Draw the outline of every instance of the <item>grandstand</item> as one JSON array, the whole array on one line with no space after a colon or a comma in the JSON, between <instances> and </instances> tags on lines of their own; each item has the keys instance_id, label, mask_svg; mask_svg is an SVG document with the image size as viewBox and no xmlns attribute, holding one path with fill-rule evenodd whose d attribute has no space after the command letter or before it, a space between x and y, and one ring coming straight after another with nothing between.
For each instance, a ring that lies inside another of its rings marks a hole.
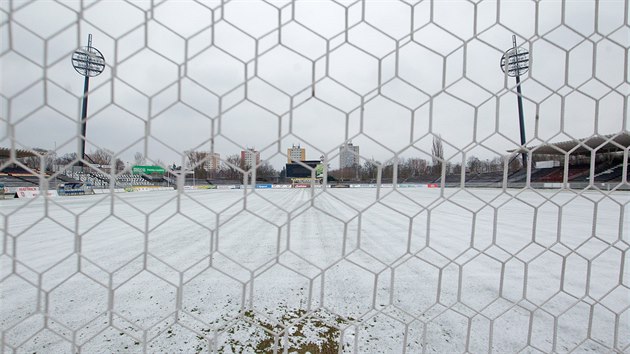
<instances>
[{"instance_id":1,"label":"grandstand","mask_svg":"<svg viewBox=\"0 0 630 354\"><path fill-rule=\"evenodd\" d=\"M109 189L112 181L112 176L101 171L87 167L74 166L62 169L60 173L52 173L48 171L40 171L36 169L27 169L22 166L26 165L24 159L30 158L36 156L35 153L25 150L15 150L14 156L11 156L11 149L4 148L0 148L0 183L4 188L4 194L13 194L16 189L22 187L41 187L42 179L47 185L48 190L56 190L59 185L68 183L79 184L85 184L94 188ZM153 186L163 186L173 182L162 176L140 175L128 173L122 173L113 175L113 180L114 188L119 188Z\"/></svg>"},{"instance_id":2,"label":"grandstand","mask_svg":"<svg viewBox=\"0 0 630 354\"><path fill-rule=\"evenodd\" d=\"M628 155L623 155L630 145L630 134L624 133L614 135L598 136L555 143L542 144L528 149L529 153L533 156L533 161L541 161L541 158L552 159L555 163L550 166L543 164L533 163L529 175L529 180L533 187L543 188L548 187L556 187L560 184L568 183L570 188L585 188L590 185L591 178L593 178L593 184L608 189L616 187L620 189L630 189L627 175ZM503 171L477 174L466 173L465 182L467 187L498 187L502 185L504 176ZM523 168L507 175L508 187L522 187L527 183L528 175L527 169ZM445 179L446 186L459 186L461 174L448 174ZM591 157L594 153L594 168L591 172ZM440 183L442 179L438 177L431 182ZM567 162L567 167L565 172L565 158ZM509 151L513 153L517 151Z\"/></svg>"},{"instance_id":3,"label":"grandstand","mask_svg":"<svg viewBox=\"0 0 630 354\"><path fill-rule=\"evenodd\" d=\"M0 183L4 184L5 187L36 186L40 185L39 184L39 177L18 166L13 166L5 168L0 171Z\"/></svg>"},{"instance_id":4,"label":"grandstand","mask_svg":"<svg viewBox=\"0 0 630 354\"><path fill-rule=\"evenodd\" d=\"M20 149L16 149L14 150L13 150L15 154L15 159L19 159L29 157L35 156L36 155L32 152L25 150ZM10 159L12 150L8 148L1 148L0 146L0 163L4 163L4 161Z\"/></svg>"},{"instance_id":5,"label":"grandstand","mask_svg":"<svg viewBox=\"0 0 630 354\"><path fill-rule=\"evenodd\" d=\"M525 168L521 168L515 171L507 171L507 187L516 188L523 188L529 180L530 185L535 188L558 188L567 182L567 187L581 189L590 186L593 178L593 185L599 188L610 189L614 188L626 190L630 189L627 175L628 155L623 155L630 145L630 134L624 133L616 135L594 136L589 138L544 144L528 148L527 152L532 156L532 163L530 172ZM504 170L480 173L464 172L464 182L466 187L503 187ZM398 182L405 183L441 183L442 179L440 175L433 174L407 178ZM446 187L461 187L462 173L446 173L444 182ZM593 172L591 177L591 158L594 154ZM391 179L383 178L382 183L392 183ZM520 153L520 150L513 150L509 153ZM565 158L567 163L565 182Z\"/></svg>"},{"instance_id":6,"label":"grandstand","mask_svg":"<svg viewBox=\"0 0 630 354\"><path fill-rule=\"evenodd\" d=\"M624 176L624 168L628 163L628 157L625 153L630 145L630 134L625 132L621 134L601 136L592 136L588 138L539 145L531 148L531 153L534 157L542 155L555 157L554 160L559 162L559 166L548 168L537 168L533 167L530 178L532 182L553 183L571 183L572 187L583 188L589 184L591 178L593 178L593 183L615 185L623 184L622 188L628 188L627 171ZM567 162L567 168L565 168L565 158ZM525 182L522 178L520 182Z\"/></svg>"},{"instance_id":7,"label":"grandstand","mask_svg":"<svg viewBox=\"0 0 630 354\"><path fill-rule=\"evenodd\" d=\"M7 193L15 188L22 187L36 187L40 185L40 176L47 178L50 176L45 172L41 173L37 173L38 171L31 172L20 165L15 163L11 163L10 159L20 160L36 156L35 153L25 150L14 149L14 156L11 155L11 149L4 148L0 148L0 183L4 188L3 192Z\"/></svg>"},{"instance_id":8,"label":"grandstand","mask_svg":"<svg viewBox=\"0 0 630 354\"><path fill-rule=\"evenodd\" d=\"M151 186L158 185L164 180L154 181L144 176L126 173L115 175L106 174L101 172L97 172L89 170L83 170L73 171L72 169L68 169L63 172L68 177L73 178L81 182L88 183L97 188L109 188L113 177L114 188L122 188L136 186Z\"/></svg>"}]
</instances>

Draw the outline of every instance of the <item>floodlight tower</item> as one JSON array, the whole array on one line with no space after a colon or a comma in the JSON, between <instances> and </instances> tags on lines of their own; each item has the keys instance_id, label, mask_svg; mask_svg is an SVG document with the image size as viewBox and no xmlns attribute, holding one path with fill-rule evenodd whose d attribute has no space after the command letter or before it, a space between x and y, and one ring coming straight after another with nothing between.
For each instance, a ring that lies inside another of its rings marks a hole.
<instances>
[{"instance_id":1,"label":"floodlight tower","mask_svg":"<svg viewBox=\"0 0 630 354\"><path fill-rule=\"evenodd\" d=\"M526 73L529 68L529 52L525 49L521 47L517 47L515 34L512 37L513 43L513 47L507 50L503 55L500 62L500 66L503 72L509 76L515 77L516 81L518 107L520 131L520 139L522 147L524 147L526 143L522 97L520 76ZM522 150L522 158L523 166L527 167L527 153Z\"/></svg>"},{"instance_id":2,"label":"floodlight tower","mask_svg":"<svg viewBox=\"0 0 630 354\"><path fill-rule=\"evenodd\" d=\"M79 163L80 167L84 165L85 155L86 127L87 108L88 104L89 78L100 75L103 71L105 67L105 60L101 52L92 46L92 35L88 34L88 47L82 47L76 50L72 56L72 64L75 70L81 75L85 77L84 82L84 86L82 102L82 110L81 117L82 131L81 140L79 143L79 147L81 160Z\"/></svg>"}]
</instances>

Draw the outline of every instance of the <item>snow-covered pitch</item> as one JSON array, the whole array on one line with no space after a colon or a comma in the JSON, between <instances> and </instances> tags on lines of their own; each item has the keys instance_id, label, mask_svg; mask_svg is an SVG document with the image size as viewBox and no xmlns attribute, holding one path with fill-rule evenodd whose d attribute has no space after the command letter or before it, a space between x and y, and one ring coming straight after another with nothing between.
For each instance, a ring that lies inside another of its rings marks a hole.
<instances>
[{"instance_id":1,"label":"snow-covered pitch","mask_svg":"<svg viewBox=\"0 0 630 354\"><path fill-rule=\"evenodd\" d=\"M44 199L0 201L0 225L3 230L0 280L0 326L4 352L200 352L349 352L366 353L477 352L630 351L629 193L621 192L477 189L350 189L232 190L130 193Z\"/></svg>"}]
</instances>

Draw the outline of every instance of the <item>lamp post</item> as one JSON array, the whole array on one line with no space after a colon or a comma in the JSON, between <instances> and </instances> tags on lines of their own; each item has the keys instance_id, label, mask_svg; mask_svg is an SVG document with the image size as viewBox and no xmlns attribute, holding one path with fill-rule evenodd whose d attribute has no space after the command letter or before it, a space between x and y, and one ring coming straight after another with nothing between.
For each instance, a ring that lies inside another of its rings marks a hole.
<instances>
[{"instance_id":1,"label":"lamp post","mask_svg":"<svg viewBox=\"0 0 630 354\"><path fill-rule=\"evenodd\" d=\"M500 66L504 73L511 77L515 77L516 81L518 107L520 131L520 139L522 147L524 147L526 143L522 97L520 76L526 73L529 68L529 52L525 49L516 45L516 36L512 35L513 47L507 50L503 55L501 59ZM523 166L527 167L527 153L522 150L522 156Z\"/></svg>"},{"instance_id":2,"label":"lamp post","mask_svg":"<svg viewBox=\"0 0 630 354\"><path fill-rule=\"evenodd\" d=\"M103 71L105 67L105 61L101 52L92 46L92 35L88 34L88 45L75 50L72 56L72 64L75 70L81 75L85 77L84 82L84 88L83 92L81 117L82 131L81 139L79 143L79 150L81 159L79 163L80 167L84 165L85 157L86 123L88 100L89 82L89 78L100 75Z\"/></svg>"}]
</instances>

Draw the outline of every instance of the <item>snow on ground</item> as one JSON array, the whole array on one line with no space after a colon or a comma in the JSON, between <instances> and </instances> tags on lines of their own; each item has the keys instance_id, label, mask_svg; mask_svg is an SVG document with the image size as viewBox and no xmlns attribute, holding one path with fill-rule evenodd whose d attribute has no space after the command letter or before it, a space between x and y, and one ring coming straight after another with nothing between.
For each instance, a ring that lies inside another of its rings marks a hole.
<instances>
[{"instance_id":1,"label":"snow on ground","mask_svg":"<svg viewBox=\"0 0 630 354\"><path fill-rule=\"evenodd\" d=\"M0 201L0 225L4 232L0 277L0 327L5 351L36 352L189 352L215 350L220 353L273 351L320 352L396 353L443 352L589 351L630 350L629 235L629 194L589 192L482 189L381 189L275 190L225 190L133 193L45 199Z\"/></svg>"}]
</instances>

